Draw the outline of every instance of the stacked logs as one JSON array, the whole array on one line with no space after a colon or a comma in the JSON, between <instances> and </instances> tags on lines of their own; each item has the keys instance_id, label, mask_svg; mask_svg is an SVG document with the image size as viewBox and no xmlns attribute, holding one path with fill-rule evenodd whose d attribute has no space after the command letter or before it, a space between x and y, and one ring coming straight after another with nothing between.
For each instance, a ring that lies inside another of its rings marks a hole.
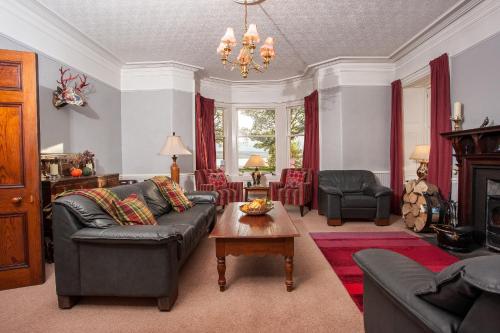
<instances>
[{"instance_id":1,"label":"stacked logs","mask_svg":"<svg viewBox=\"0 0 500 333\"><path fill-rule=\"evenodd\" d=\"M438 189L437 186L427 183L424 178L419 180L411 180L406 182L402 202L402 211L403 219L407 227L417 232L423 231L430 226L428 226L428 214L432 214L429 209L424 193L430 196L438 193Z\"/></svg>"}]
</instances>

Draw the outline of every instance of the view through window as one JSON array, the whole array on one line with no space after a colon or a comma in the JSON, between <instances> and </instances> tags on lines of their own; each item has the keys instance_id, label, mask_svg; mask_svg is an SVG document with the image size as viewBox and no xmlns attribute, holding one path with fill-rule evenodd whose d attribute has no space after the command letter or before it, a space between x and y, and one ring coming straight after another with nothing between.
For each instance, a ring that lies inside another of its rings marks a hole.
<instances>
[{"instance_id":1,"label":"view through window","mask_svg":"<svg viewBox=\"0 0 500 333\"><path fill-rule=\"evenodd\" d=\"M290 151L289 152L290 156L289 165L291 167L297 168L301 168L303 164L304 135L305 110L303 106L295 106L288 108L289 123L288 129L289 147Z\"/></svg>"},{"instance_id":2,"label":"view through window","mask_svg":"<svg viewBox=\"0 0 500 333\"><path fill-rule=\"evenodd\" d=\"M275 129L276 125L275 118L275 110L271 109L241 109L237 111L238 117L238 138L237 144L238 150L237 154L238 160L238 167L240 172L249 171L254 168L245 169L244 166L250 156L256 154L261 156L266 162L268 166L259 168L262 171L274 172L276 168L276 142Z\"/></svg>"},{"instance_id":3,"label":"view through window","mask_svg":"<svg viewBox=\"0 0 500 333\"><path fill-rule=\"evenodd\" d=\"M221 161L225 159L225 147L224 140L225 142L224 131L224 108L216 108L214 118L214 129L215 133L216 151L216 163L217 167L220 167Z\"/></svg>"}]
</instances>

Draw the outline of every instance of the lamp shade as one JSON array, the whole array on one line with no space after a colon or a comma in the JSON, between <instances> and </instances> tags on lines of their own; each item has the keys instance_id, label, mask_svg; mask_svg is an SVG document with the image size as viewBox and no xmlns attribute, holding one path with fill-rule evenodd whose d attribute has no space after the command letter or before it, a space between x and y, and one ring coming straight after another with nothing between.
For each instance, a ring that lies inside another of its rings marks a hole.
<instances>
[{"instance_id":1,"label":"lamp shade","mask_svg":"<svg viewBox=\"0 0 500 333\"><path fill-rule=\"evenodd\" d=\"M428 162L429 158L430 149L430 145L417 145L414 150L410 157L410 159L418 161L421 161Z\"/></svg>"},{"instance_id":2,"label":"lamp shade","mask_svg":"<svg viewBox=\"0 0 500 333\"><path fill-rule=\"evenodd\" d=\"M180 136L176 136L174 131L173 136L168 136L165 143L160 151L160 155L190 155L192 154L186 147L183 143Z\"/></svg>"},{"instance_id":3,"label":"lamp shade","mask_svg":"<svg viewBox=\"0 0 500 333\"><path fill-rule=\"evenodd\" d=\"M247 161L244 166L245 168L258 167L262 167L266 166L266 163L260 155L250 155L249 159Z\"/></svg>"}]
</instances>

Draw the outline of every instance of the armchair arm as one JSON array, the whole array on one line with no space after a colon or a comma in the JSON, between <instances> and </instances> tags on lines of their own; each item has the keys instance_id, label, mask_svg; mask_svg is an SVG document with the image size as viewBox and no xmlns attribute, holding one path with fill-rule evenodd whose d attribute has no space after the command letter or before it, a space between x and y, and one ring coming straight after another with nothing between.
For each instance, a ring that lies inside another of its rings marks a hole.
<instances>
[{"instance_id":1,"label":"armchair arm","mask_svg":"<svg viewBox=\"0 0 500 333\"><path fill-rule=\"evenodd\" d=\"M299 197L303 200L299 200L301 201L301 203L305 204L309 203L312 199L312 184L309 182L304 182L306 183L302 183L299 187Z\"/></svg>"},{"instance_id":2,"label":"armchair arm","mask_svg":"<svg viewBox=\"0 0 500 333\"><path fill-rule=\"evenodd\" d=\"M118 226L105 229L91 228L84 228L74 233L71 237L72 240L77 242L98 243L141 244L157 245L167 243L172 240L177 241L181 236L174 227L166 225L135 225L130 226Z\"/></svg>"},{"instance_id":3,"label":"armchair arm","mask_svg":"<svg viewBox=\"0 0 500 333\"><path fill-rule=\"evenodd\" d=\"M378 185L369 185L363 189L364 194L376 197L392 195L392 190L389 188L384 186Z\"/></svg>"},{"instance_id":4,"label":"armchair arm","mask_svg":"<svg viewBox=\"0 0 500 333\"><path fill-rule=\"evenodd\" d=\"M338 188L333 186L327 185L319 185L319 189L325 193L330 195L334 195L342 197L343 196L343 192Z\"/></svg>"},{"instance_id":5,"label":"armchair arm","mask_svg":"<svg viewBox=\"0 0 500 333\"><path fill-rule=\"evenodd\" d=\"M216 204L218 197L219 196L217 192L211 191L195 191L193 192L188 192L186 193L186 197L191 201L198 204Z\"/></svg>"},{"instance_id":6,"label":"armchair arm","mask_svg":"<svg viewBox=\"0 0 500 333\"><path fill-rule=\"evenodd\" d=\"M278 201L279 200L278 191L280 188L284 187L284 184L280 182L269 182L270 192L271 200L276 201Z\"/></svg>"},{"instance_id":7,"label":"armchair arm","mask_svg":"<svg viewBox=\"0 0 500 333\"><path fill-rule=\"evenodd\" d=\"M198 191L199 190L200 191L216 191L215 186L212 184L201 184L200 183Z\"/></svg>"},{"instance_id":8,"label":"armchair arm","mask_svg":"<svg viewBox=\"0 0 500 333\"><path fill-rule=\"evenodd\" d=\"M243 182L228 182L228 188L236 190L237 195L235 199L235 201L242 201L243 199Z\"/></svg>"}]
</instances>

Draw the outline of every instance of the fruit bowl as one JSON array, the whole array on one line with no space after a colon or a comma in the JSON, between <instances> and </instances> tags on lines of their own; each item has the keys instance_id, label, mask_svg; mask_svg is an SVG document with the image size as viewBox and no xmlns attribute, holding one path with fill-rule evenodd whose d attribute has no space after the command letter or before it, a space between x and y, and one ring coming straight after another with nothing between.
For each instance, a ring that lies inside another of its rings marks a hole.
<instances>
[{"instance_id":1,"label":"fruit bowl","mask_svg":"<svg viewBox=\"0 0 500 333\"><path fill-rule=\"evenodd\" d=\"M247 215L263 215L267 213L275 207L271 201L267 201L263 199L256 199L252 201L239 206L240 211Z\"/></svg>"}]
</instances>

